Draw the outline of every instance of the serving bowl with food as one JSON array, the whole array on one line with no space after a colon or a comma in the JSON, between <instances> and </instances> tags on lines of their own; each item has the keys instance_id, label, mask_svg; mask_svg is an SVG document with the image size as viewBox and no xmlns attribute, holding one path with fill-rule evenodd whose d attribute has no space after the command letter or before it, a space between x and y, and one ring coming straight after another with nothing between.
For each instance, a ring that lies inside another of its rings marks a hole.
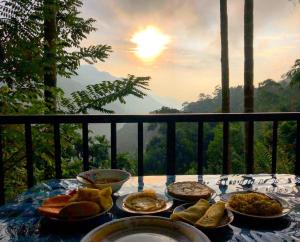
<instances>
[{"instance_id":1,"label":"serving bowl with food","mask_svg":"<svg viewBox=\"0 0 300 242\"><path fill-rule=\"evenodd\" d=\"M259 192L246 191L244 192L237 192L229 194L227 196L226 208L230 210L234 213L238 215L247 217L251 218L264 219L273 219L280 218L284 216L288 215L291 210L291 208L288 202L274 195L261 193Z\"/></svg>"},{"instance_id":2,"label":"serving bowl with food","mask_svg":"<svg viewBox=\"0 0 300 242\"><path fill-rule=\"evenodd\" d=\"M172 197L175 200L183 202L196 202L200 199L204 199L208 200L212 197L215 192L214 190L206 185L199 182L193 181L184 181L182 182L176 182L171 184L167 186L166 192L168 196Z\"/></svg>"},{"instance_id":3,"label":"serving bowl with food","mask_svg":"<svg viewBox=\"0 0 300 242\"><path fill-rule=\"evenodd\" d=\"M197 203L193 204L187 203L189 204L183 204L175 208L170 218L171 220L176 221L180 221L188 223L198 228L203 229L217 229L222 228L228 225L233 221L234 217L231 211L227 210L225 207L225 203L221 201L217 202L218 203L210 204L207 200L201 199Z\"/></svg>"},{"instance_id":4,"label":"serving bowl with food","mask_svg":"<svg viewBox=\"0 0 300 242\"><path fill-rule=\"evenodd\" d=\"M143 215L159 213L166 211L171 208L173 204L172 200L164 196L165 195L158 194L154 191L149 189L141 192L134 193L119 197L116 202L117 207L121 210L128 213L137 214L145 214Z\"/></svg>"},{"instance_id":5,"label":"serving bowl with food","mask_svg":"<svg viewBox=\"0 0 300 242\"><path fill-rule=\"evenodd\" d=\"M63 194L53 197L49 198L43 202L41 206L37 209L39 213L49 219L58 221L67 222L79 222L89 220L101 216L105 214L112 208L113 204L112 197L111 198L112 191L110 187L108 187L101 190L96 189L84 188L78 188L78 190L68 195Z\"/></svg>"},{"instance_id":6,"label":"serving bowl with food","mask_svg":"<svg viewBox=\"0 0 300 242\"><path fill-rule=\"evenodd\" d=\"M79 173L76 178L80 183L86 187L93 188L102 189L107 187L111 187L112 189L112 193L119 191L122 186L126 181L130 179L131 175L130 173L124 170L114 169L93 169L91 170Z\"/></svg>"}]
</instances>

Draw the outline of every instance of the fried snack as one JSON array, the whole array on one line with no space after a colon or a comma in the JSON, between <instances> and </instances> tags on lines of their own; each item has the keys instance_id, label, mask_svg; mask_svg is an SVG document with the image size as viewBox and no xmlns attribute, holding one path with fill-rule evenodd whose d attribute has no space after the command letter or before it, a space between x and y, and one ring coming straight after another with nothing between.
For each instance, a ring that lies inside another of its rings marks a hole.
<instances>
[{"instance_id":1,"label":"fried snack","mask_svg":"<svg viewBox=\"0 0 300 242\"><path fill-rule=\"evenodd\" d=\"M112 193L112 189L111 187L107 187L99 191L100 200L100 204L103 209L105 210L111 207L113 203L112 196L111 198Z\"/></svg>"},{"instance_id":2,"label":"fried snack","mask_svg":"<svg viewBox=\"0 0 300 242\"><path fill-rule=\"evenodd\" d=\"M195 222L201 218L209 208L210 205L209 204L207 200L201 199L196 203L196 204L182 211L175 213L172 214L170 218L174 221L178 221L178 220L186 222L191 224L195 224Z\"/></svg>"},{"instance_id":3,"label":"fried snack","mask_svg":"<svg viewBox=\"0 0 300 242\"><path fill-rule=\"evenodd\" d=\"M216 202L218 203L213 204L205 213L195 224L195 226L205 228L216 228L220 223L221 222L224 215L225 207L225 203L223 202Z\"/></svg>"},{"instance_id":4,"label":"fried snack","mask_svg":"<svg viewBox=\"0 0 300 242\"><path fill-rule=\"evenodd\" d=\"M72 197L73 196L67 195L59 195L48 199L43 202L42 206L45 207L62 207L66 205L67 205L67 204Z\"/></svg>"},{"instance_id":5,"label":"fried snack","mask_svg":"<svg viewBox=\"0 0 300 242\"><path fill-rule=\"evenodd\" d=\"M68 201L72 202L89 201L94 202L100 205L100 196L99 191L98 189L84 188L78 188L78 192L77 190L76 194Z\"/></svg>"},{"instance_id":6,"label":"fried snack","mask_svg":"<svg viewBox=\"0 0 300 242\"><path fill-rule=\"evenodd\" d=\"M106 210L111 207L113 202L111 197L112 191L111 187L108 187L102 190L86 188L79 188L74 195L59 195L48 199L38 208L38 212L43 215L47 217L64 218L76 218L87 217L98 214L103 210Z\"/></svg>"},{"instance_id":7,"label":"fried snack","mask_svg":"<svg viewBox=\"0 0 300 242\"><path fill-rule=\"evenodd\" d=\"M155 211L160 209L166 206L166 202L163 200L157 197L156 193L152 191L144 191L134 194L130 195L125 199L124 203L125 207L126 207L132 210L138 211L142 211L146 212L149 211Z\"/></svg>"},{"instance_id":8,"label":"fried snack","mask_svg":"<svg viewBox=\"0 0 300 242\"><path fill-rule=\"evenodd\" d=\"M228 202L229 206L233 209L238 211L242 213L261 216L268 216L277 215L282 213L283 208L279 202L263 194L253 192L253 193L236 194L232 196L231 197Z\"/></svg>"},{"instance_id":9,"label":"fried snack","mask_svg":"<svg viewBox=\"0 0 300 242\"><path fill-rule=\"evenodd\" d=\"M68 201L72 202L89 201L97 203L103 210L105 210L112 206L112 199L111 197L112 191L111 187L107 187L101 190L97 189L85 188L78 188L78 189L77 193Z\"/></svg>"},{"instance_id":10,"label":"fried snack","mask_svg":"<svg viewBox=\"0 0 300 242\"><path fill-rule=\"evenodd\" d=\"M72 202L67 205L60 210L59 215L60 217L69 218L79 218L92 216L98 214L101 210L100 206L97 203L89 201L83 201L79 202Z\"/></svg>"},{"instance_id":11,"label":"fried snack","mask_svg":"<svg viewBox=\"0 0 300 242\"><path fill-rule=\"evenodd\" d=\"M167 193L176 198L193 201L197 201L202 198L205 199L210 199L212 192L213 194L213 190L207 186L198 182L186 181L184 182L178 182L171 184L167 187Z\"/></svg>"}]
</instances>

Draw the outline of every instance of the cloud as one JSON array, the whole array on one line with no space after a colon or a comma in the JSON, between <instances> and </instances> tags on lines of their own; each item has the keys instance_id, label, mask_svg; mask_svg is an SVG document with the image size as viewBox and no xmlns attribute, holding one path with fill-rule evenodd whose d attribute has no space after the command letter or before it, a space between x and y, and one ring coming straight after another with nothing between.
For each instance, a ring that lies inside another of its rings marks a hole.
<instances>
[{"instance_id":1,"label":"cloud","mask_svg":"<svg viewBox=\"0 0 300 242\"><path fill-rule=\"evenodd\" d=\"M192 100L201 92L207 93L212 91L216 85L220 85L220 34L219 1L203 0L90 0L84 2L83 16L96 18L98 31L92 34L84 44L95 44L104 43L111 44L114 51L107 63L99 63L98 68L106 68L115 75L122 76L128 73L148 75L152 76L152 90L162 95L168 95L176 98L181 101ZM254 2L254 37L255 57L254 66L256 83L260 82L267 78L279 79L282 73L286 72L296 58L299 58L300 48L300 37L299 33L300 19L300 3L294 4L290 1L284 0L260 0ZM230 81L231 85L243 84L243 22L244 0L229 0L228 5L229 31ZM129 40L134 33L148 25L157 25L162 32L171 36L172 41L165 52L161 55L153 65L146 65L136 58L130 51L134 46Z\"/></svg>"}]
</instances>

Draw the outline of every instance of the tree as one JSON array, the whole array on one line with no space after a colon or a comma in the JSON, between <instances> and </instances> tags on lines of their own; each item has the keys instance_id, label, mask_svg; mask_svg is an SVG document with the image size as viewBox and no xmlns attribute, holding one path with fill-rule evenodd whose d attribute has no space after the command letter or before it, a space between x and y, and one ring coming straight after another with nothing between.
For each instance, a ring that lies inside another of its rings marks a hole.
<instances>
[{"instance_id":1,"label":"tree","mask_svg":"<svg viewBox=\"0 0 300 242\"><path fill-rule=\"evenodd\" d=\"M290 83L292 86L297 85L300 87L300 59L297 59L292 67L288 72L283 75L284 78L286 78L290 79Z\"/></svg>"},{"instance_id":2,"label":"tree","mask_svg":"<svg viewBox=\"0 0 300 242\"><path fill-rule=\"evenodd\" d=\"M229 78L229 71L228 48L228 28L227 5L227 0L220 0L220 19L221 25L220 23L221 29L221 58L222 80L222 113L230 113L230 101ZM230 173L231 167L229 156L229 135L224 135L223 140L223 156L224 162L228 166L223 168L223 173ZM229 134L229 123L224 121L223 126L223 134Z\"/></svg>"},{"instance_id":3,"label":"tree","mask_svg":"<svg viewBox=\"0 0 300 242\"><path fill-rule=\"evenodd\" d=\"M253 74L253 0L245 0L244 7L244 113L254 112L254 97ZM245 156L247 167L247 173L253 173L254 163L253 159L254 139L254 126L253 122L245 122Z\"/></svg>"},{"instance_id":4,"label":"tree","mask_svg":"<svg viewBox=\"0 0 300 242\"><path fill-rule=\"evenodd\" d=\"M45 103L49 111L55 113L56 111L56 98L53 92L51 92L51 88L55 88L57 85L57 70L56 57L57 59L56 52L56 42L58 38L57 35L57 15L58 5L56 4L56 0L43 0L43 7L44 27L43 29L44 41L44 95Z\"/></svg>"},{"instance_id":5,"label":"tree","mask_svg":"<svg viewBox=\"0 0 300 242\"><path fill-rule=\"evenodd\" d=\"M112 50L110 46L101 44L87 47L81 47L80 44L87 36L91 32L96 30L93 26L95 20L91 18L85 19L80 16L79 8L82 7L82 0L70 0L66 1L60 0L18 0L16 1L4 0L0 3L0 51L3 61L0 70L0 82L9 86L12 90L16 91L22 88L22 91L32 90L39 91L36 99L40 101L44 99L43 105L46 107L40 111L47 112L53 112L60 111L60 107L56 108L56 103L60 92L56 87L56 75L69 78L76 73L82 61L92 64L100 61L103 62L109 55ZM94 105L84 104L100 111L103 106L101 106L117 99L124 101L124 97L130 94L141 98L145 95L143 91L147 89L149 77L143 77L135 78L132 74L128 78L123 80L100 85L90 86L90 88L81 93L82 95L90 94L88 99L81 98L81 101L91 101ZM60 104L64 104L72 102L78 103L75 97L79 97L80 93L75 93L69 102L60 102ZM97 100L102 96L105 96L103 92L109 93L111 98L107 98L101 101ZM127 79L131 80L126 82Z\"/></svg>"},{"instance_id":6,"label":"tree","mask_svg":"<svg viewBox=\"0 0 300 242\"><path fill-rule=\"evenodd\" d=\"M84 19L81 15L79 10L82 6L82 0L1 0L0 5L0 113L4 114L71 113L87 113L91 108L103 112L110 113L114 110L105 109L105 105L117 100L125 104L125 96L132 95L141 98L145 97L145 92L148 88L149 77L137 77L133 75L114 81L105 81L98 84L88 86L85 90L72 93L70 98L66 98L61 90L56 87L56 81L57 75L68 78L76 74L81 62L84 61L90 64L98 62L104 62L112 50L110 46L101 44L85 47L80 45L90 32L97 30L93 27L95 20L91 18ZM18 183L17 189L7 189L6 194L10 197L26 187L25 152L25 146L23 138L24 129L21 125L1 126L3 131L4 171L10 171L10 167L15 167L16 172L5 172L5 179L6 187L13 188L13 184ZM52 178L54 174L54 153L53 128L48 125L32 125L34 157L33 155L34 170L36 181ZM74 175L79 172L82 166L80 151L75 145L82 142L78 131L79 125L60 125L62 152L62 167L64 176ZM91 148L99 147L105 153L107 140L95 138ZM101 161L97 158L91 157L92 162L99 165ZM106 162L103 155L101 163Z\"/></svg>"}]
</instances>

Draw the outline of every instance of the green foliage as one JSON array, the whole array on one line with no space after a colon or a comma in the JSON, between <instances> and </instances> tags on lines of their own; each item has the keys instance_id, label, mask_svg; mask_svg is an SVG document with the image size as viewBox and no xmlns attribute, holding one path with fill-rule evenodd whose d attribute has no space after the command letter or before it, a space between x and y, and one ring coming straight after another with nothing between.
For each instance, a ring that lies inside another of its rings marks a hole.
<instances>
[{"instance_id":1,"label":"green foliage","mask_svg":"<svg viewBox=\"0 0 300 242\"><path fill-rule=\"evenodd\" d=\"M113 110L106 109L104 106L117 100L118 100L122 103L126 103L124 97L129 95L133 95L137 97L142 98L146 95L142 90L149 90L147 88L150 77L136 77L132 75L129 75L128 78L124 78L121 80L116 80L112 82L108 81L104 81L98 84L92 85L87 85L86 90L74 92L71 94L71 98L63 98L62 101L63 106L68 108L66 110L72 110L73 113L86 113L90 109L94 109L102 112L109 113L113 113Z\"/></svg>"},{"instance_id":2,"label":"green foliage","mask_svg":"<svg viewBox=\"0 0 300 242\"><path fill-rule=\"evenodd\" d=\"M292 87L294 85L295 85L299 86L300 84L300 59L298 59L294 62L296 63L292 66L291 70L289 70L285 75L284 73L284 77L289 78L291 82Z\"/></svg>"},{"instance_id":3,"label":"green foliage","mask_svg":"<svg viewBox=\"0 0 300 242\"><path fill-rule=\"evenodd\" d=\"M99 62L104 62L112 51L110 45L102 44L83 47L81 43L92 32L96 30L94 26L95 19L89 18L83 18L79 10L83 5L82 0L58 0L51 2L51 5L46 5L44 0L1 0L0 5L0 114L42 114L51 111L45 101L45 91L49 92L58 106L56 110L60 113L85 113L91 109L110 113L114 111L104 108L105 105L118 100L125 104L125 96L132 95L142 98L146 95L144 91L148 90L149 77L138 77L131 75L125 78L111 82L107 81L94 85L89 86L83 91L72 93L70 98L65 97L63 91L57 88L55 83L50 87L44 85L44 77L52 63L47 56L47 43L44 37L45 30L44 22L54 7L56 14L57 36L55 40L55 58L51 58L55 63L57 74L68 79L77 74L77 70L83 61L92 64ZM20 125L6 126L1 127L4 131L4 158L6 195L9 199L26 187L26 168L24 133L24 127ZM53 178L55 174L54 155L53 127L49 125L32 125L34 175L37 182L46 179ZM82 170L82 142L79 125L66 124L60 126L62 155L62 168L64 177L73 177ZM90 154L89 158L91 167L110 167L108 140L103 136L91 136L89 142ZM132 158L122 154L120 158L124 167L134 171Z\"/></svg>"},{"instance_id":4,"label":"green foliage","mask_svg":"<svg viewBox=\"0 0 300 242\"><path fill-rule=\"evenodd\" d=\"M144 174L147 175L161 174L165 174L166 170L166 138L161 136L161 134L160 133L158 137L154 137L149 143L146 149L146 151L144 159Z\"/></svg>"},{"instance_id":5,"label":"green foliage","mask_svg":"<svg viewBox=\"0 0 300 242\"><path fill-rule=\"evenodd\" d=\"M262 112L275 111L300 111L300 101L299 90L291 87L287 81L276 82L269 79L259 84L255 91L255 103L256 111ZM176 172L182 174L195 174L197 170L196 160L197 130L196 124L176 123ZM214 173L222 173L222 154L223 132L221 124L209 123L204 123L204 172L209 174ZM295 122L279 122L278 136L277 171L280 173L293 173L294 169L296 133L296 126ZM150 174L164 174L166 165L166 125L162 124L151 124L148 130L159 133L147 144L145 155L145 169ZM266 173L271 172L272 142L272 122L255 122L255 140L254 147L255 173ZM229 146L232 165L232 173L245 173L246 170L244 152L244 130L243 123L232 123L230 125L230 144ZM195 112L220 112L219 108L221 103L221 90L217 87L213 96L200 94L198 101L184 104L183 111L170 109L165 107L153 113ZM231 99L231 110L234 112L242 112L243 106L243 88L239 86L230 89Z\"/></svg>"},{"instance_id":6,"label":"green foliage","mask_svg":"<svg viewBox=\"0 0 300 242\"><path fill-rule=\"evenodd\" d=\"M0 66L0 83L10 88L12 92L18 92L20 88L24 95L31 91L36 92L36 99L42 104L45 86L43 84L44 72L50 64L47 58L45 60L44 47L45 43L43 38L45 13L44 4L42 0L29 1L25 0L12 1L8 0L3 0L0 4L0 42L0 53L2 62ZM57 26L56 57L57 73L61 76L69 78L73 75L77 74L76 70L79 68L81 61L85 61L91 64L101 61L105 61L111 51L111 47L107 45L99 45L84 47L79 46L86 36L97 29L93 27L95 20L91 18L85 19L81 17L79 9L82 5L82 0L72 0L70 1L58 0L55 6L57 10ZM105 105L119 99L123 103L125 103L124 96L133 95L140 98L145 96L144 90L147 90L149 77L136 77L130 74L127 78L110 82L105 82L94 85L88 86L86 90L73 93L70 101L65 97L61 96L59 111L69 113L76 113L87 112L88 109L95 109L104 112L113 112L104 108ZM54 94L52 96L57 97L61 91L56 89L55 87L48 91ZM47 112L47 106L41 108L39 113ZM29 99L29 104L33 101Z\"/></svg>"},{"instance_id":7,"label":"green foliage","mask_svg":"<svg viewBox=\"0 0 300 242\"><path fill-rule=\"evenodd\" d=\"M127 171L131 173L131 175L136 176L137 174L137 161L131 154L127 153L121 153L117 154L117 160L118 168L121 169L125 169Z\"/></svg>"}]
</instances>

